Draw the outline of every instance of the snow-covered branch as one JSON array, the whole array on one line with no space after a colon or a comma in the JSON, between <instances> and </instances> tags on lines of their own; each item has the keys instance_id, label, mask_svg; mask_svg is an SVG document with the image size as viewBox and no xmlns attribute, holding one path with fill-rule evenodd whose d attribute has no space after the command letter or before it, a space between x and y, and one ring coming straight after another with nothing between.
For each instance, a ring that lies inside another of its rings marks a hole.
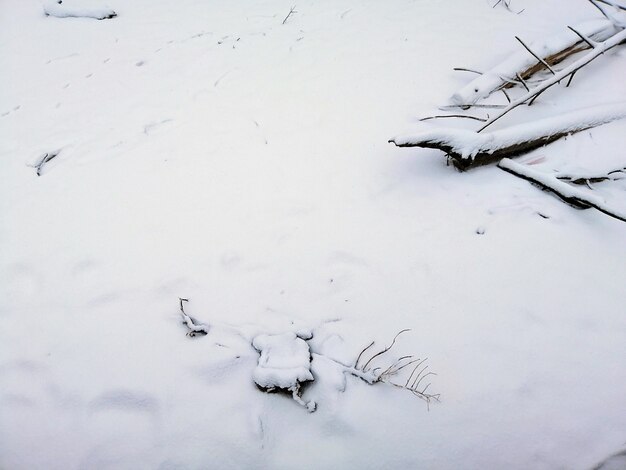
<instances>
[{"instance_id":1,"label":"snow-covered branch","mask_svg":"<svg viewBox=\"0 0 626 470\"><path fill-rule=\"evenodd\" d=\"M542 82L537 86L519 98L515 100L492 117L477 131L480 132L490 126L512 110L526 103L531 103L544 91L572 75L585 66L612 48L626 41L626 30L623 30L603 42L593 42L594 47L585 55L560 71L550 78Z\"/></svg>"},{"instance_id":2,"label":"snow-covered branch","mask_svg":"<svg viewBox=\"0 0 626 470\"><path fill-rule=\"evenodd\" d=\"M586 191L574 187L560 180L556 177L533 169L525 165L524 166L506 158L499 162L498 167L514 175L529 181L539 186L543 189L552 192L566 202L576 207L584 209L592 207L603 213L621 221L626 222L626 212L617 210L608 206L603 198L590 194Z\"/></svg>"},{"instance_id":3,"label":"snow-covered branch","mask_svg":"<svg viewBox=\"0 0 626 470\"><path fill-rule=\"evenodd\" d=\"M479 75L451 97L452 103L460 107L468 107L498 90L511 87L519 83L518 76L525 80L543 67L542 63L522 49L521 50L490 70ZM545 39L534 41L528 44L529 48L545 62L551 66L557 64L567 57L588 48L587 44L576 35L569 31L561 31ZM618 31L610 20L603 19L582 22L574 26L575 30L594 41L601 42L612 36Z\"/></svg>"},{"instance_id":4,"label":"snow-covered branch","mask_svg":"<svg viewBox=\"0 0 626 470\"><path fill-rule=\"evenodd\" d=\"M626 117L626 101L617 104L596 106L575 111L556 116L518 125L488 133L481 133L462 129L438 127L422 124L422 130L414 133L397 136L389 141L400 147L417 147L438 149L447 153L458 168L464 169L497 161L502 158L515 156L545 145L571 133L577 132Z\"/></svg>"}]
</instances>

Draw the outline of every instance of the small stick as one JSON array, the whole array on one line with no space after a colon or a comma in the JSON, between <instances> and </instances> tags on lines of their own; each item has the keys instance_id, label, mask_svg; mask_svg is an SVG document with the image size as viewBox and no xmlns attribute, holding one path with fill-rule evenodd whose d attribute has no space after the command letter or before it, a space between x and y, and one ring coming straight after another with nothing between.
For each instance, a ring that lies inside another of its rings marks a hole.
<instances>
[{"instance_id":1,"label":"small stick","mask_svg":"<svg viewBox=\"0 0 626 470\"><path fill-rule=\"evenodd\" d=\"M466 68L464 68L456 67L452 69L455 71L461 71L473 73L480 75L483 75L483 73L478 71Z\"/></svg>"},{"instance_id":2,"label":"small stick","mask_svg":"<svg viewBox=\"0 0 626 470\"><path fill-rule=\"evenodd\" d=\"M440 115L430 116L423 118L419 119L419 121L425 121L434 119L455 118L460 118L476 120L481 122L485 122L489 119L487 118L481 118L473 116L454 114L456 115Z\"/></svg>"},{"instance_id":3,"label":"small stick","mask_svg":"<svg viewBox=\"0 0 626 470\"><path fill-rule=\"evenodd\" d=\"M358 369L358 363L362 356L364 352L374 345L375 342L373 340L371 343L362 350L358 356L354 366L355 369Z\"/></svg>"},{"instance_id":4,"label":"small stick","mask_svg":"<svg viewBox=\"0 0 626 470\"><path fill-rule=\"evenodd\" d=\"M527 91L528 92L530 92L530 90L526 82L521 76L519 73L516 73L516 75L519 80L524 87Z\"/></svg>"},{"instance_id":5,"label":"small stick","mask_svg":"<svg viewBox=\"0 0 626 470\"><path fill-rule=\"evenodd\" d=\"M285 18L284 19L282 23L283 25L287 22L288 18L294 13L298 13L297 12L295 9L296 5L292 6L289 12Z\"/></svg>"},{"instance_id":6,"label":"small stick","mask_svg":"<svg viewBox=\"0 0 626 470\"><path fill-rule=\"evenodd\" d=\"M546 61L532 51L518 36L515 36L515 39L519 41L522 46L532 55L539 61L554 75L556 75L555 71L552 68Z\"/></svg>"},{"instance_id":7,"label":"small stick","mask_svg":"<svg viewBox=\"0 0 626 470\"><path fill-rule=\"evenodd\" d=\"M588 38L582 34L572 27L571 26L567 26L568 28L569 29L581 38L581 40L582 40L590 46L590 48L595 48L596 46L595 42L593 42Z\"/></svg>"}]
</instances>

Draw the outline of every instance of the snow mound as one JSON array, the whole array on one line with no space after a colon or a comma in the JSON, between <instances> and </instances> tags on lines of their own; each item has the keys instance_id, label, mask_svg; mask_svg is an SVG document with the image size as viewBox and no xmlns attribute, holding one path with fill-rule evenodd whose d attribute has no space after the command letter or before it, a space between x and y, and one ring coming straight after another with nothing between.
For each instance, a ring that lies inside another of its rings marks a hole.
<instances>
[{"instance_id":1,"label":"snow mound","mask_svg":"<svg viewBox=\"0 0 626 470\"><path fill-rule=\"evenodd\" d=\"M285 333L273 335L260 335L254 338L252 346L260 352L258 364L253 373L254 382L260 387L269 391L277 389L293 390L298 388L302 382L312 381L313 377L310 370L311 356L308 344L294 333Z\"/></svg>"},{"instance_id":2,"label":"snow mound","mask_svg":"<svg viewBox=\"0 0 626 470\"><path fill-rule=\"evenodd\" d=\"M43 4L44 12L47 16L52 16L60 18L75 17L93 18L99 20L112 18L117 16L116 12L101 2L96 0L48 0Z\"/></svg>"}]
</instances>

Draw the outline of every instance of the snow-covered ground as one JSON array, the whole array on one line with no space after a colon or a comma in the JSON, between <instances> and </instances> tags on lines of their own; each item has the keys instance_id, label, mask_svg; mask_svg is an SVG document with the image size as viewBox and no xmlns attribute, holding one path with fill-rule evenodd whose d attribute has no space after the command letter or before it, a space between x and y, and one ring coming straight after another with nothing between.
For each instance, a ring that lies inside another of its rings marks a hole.
<instances>
[{"instance_id":1,"label":"snow-covered ground","mask_svg":"<svg viewBox=\"0 0 626 470\"><path fill-rule=\"evenodd\" d=\"M492 165L462 174L452 169L437 151L395 148L387 139L413 128L419 117L432 114L471 78L451 68L488 69L520 49L514 35L531 41L601 15L584 0L513 0L518 15L488 1L278 0L111 0L105 5L119 16L103 20L46 16L40 0L0 0L0 469L271 468L588 469L626 446L626 225L595 211L578 211ZM313 383L301 395L318 406L311 414L287 395L262 393L252 379L260 355L251 345L257 335L295 333L312 328ZM551 88L530 108L518 109L492 129L597 104L626 100L626 47L621 46L577 73L571 88ZM392 353L428 358L432 391L442 397L429 405L409 392L381 383L371 385L343 371L373 339L379 349L406 327ZM518 160L574 172L589 162L608 170L624 165L626 122L618 121L562 140ZM207 336L188 337L180 314L178 297L187 298L186 313L209 328ZM624 191L611 192L606 201L624 206ZM59 153L36 173L35 166L45 154ZM282 24L295 2L295 12Z\"/></svg>"}]
</instances>

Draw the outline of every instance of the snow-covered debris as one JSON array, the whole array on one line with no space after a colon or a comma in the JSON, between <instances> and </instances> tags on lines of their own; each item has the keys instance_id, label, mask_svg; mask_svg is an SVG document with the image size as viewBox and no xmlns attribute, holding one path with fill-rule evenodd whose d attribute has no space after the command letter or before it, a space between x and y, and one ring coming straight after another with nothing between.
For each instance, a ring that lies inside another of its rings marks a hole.
<instances>
[{"instance_id":1,"label":"snow-covered debris","mask_svg":"<svg viewBox=\"0 0 626 470\"><path fill-rule=\"evenodd\" d=\"M587 191L572 186L560 180L554 176L517 163L505 157L498 165L501 169L514 174L537 184L543 188L556 194L567 202L576 206L584 208L592 207L610 216L622 221L626 221L626 211L619 210L609 207L604 199L598 196L591 194Z\"/></svg>"},{"instance_id":2,"label":"snow-covered debris","mask_svg":"<svg viewBox=\"0 0 626 470\"><path fill-rule=\"evenodd\" d=\"M54 151L47 152L40 156L37 162L31 166L36 169L37 176L41 176L43 169L44 165L52 160L59 155L61 150L56 150Z\"/></svg>"},{"instance_id":3,"label":"snow-covered debris","mask_svg":"<svg viewBox=\"0 0 626 470\"><path fill-rule=\"evenodd\" d=\"M429 124L421 124L422 130L417 132L398 136L389 141L400 147L416 147L440 149L451 155L461 167L467 167L473 164L479 165L492 162L501 158L518 155L551 142L565 135L591 128L626 117L626 101L615 104L595 106L513 126L492 132L480 133L470 130L433 126Z\"/></svg>"},{"instance_id":4,"label":"snow-covered debris","mask_svg":"<svg viewBox=\"0 0 626 470\"><path fill-rule=\"evenodd\" d=\"M313 381L314 379L310 369L311 365L311 355L309 347L306 341L293 332L272 335L264 334L254 337L252 345L260 354L258 364L253 373L253 379L258 386L266 391L285 390L291 392L294 399L312 412L315 408L315 402L305 403L300 397L300 387L302 383Z\"/></svg>"},{"instance_id":5,"label":"snow-covered debris","mask_svg":"<svg viewBox=\"0 0 626 470\"><path fill-rule=\"evenodd\" d=\"M98 20L114 18L118 15L114 10L97 0L48 0L43 5L44 11L46 15L60 18L75 17L93 18Z\"/></svg>"},{"instance_id":6,"label":"snow-covered debris","mask_svg":"<svg viewBox=\"0 0 626 470\"><path fill-rule=\"evenodd\" d=\"M184 309L183 302L188 302L188 299L179 298L181 315L183 319L183 322L190 331L186 335L193 337L199 335L204 335L208 334L209 330L208 326L200 323L186 313Z\"/></svg>"},{"instance_id":7,"label":"snow-covered debris","mask_svg":"<svg viewBox=\"0 0 626 470\"><path fill-rule=\"evenodd\" d=\"M537 60L523 48L503 62L474 79L460 90L453 94L450 99L453 104L461 106L474 104L479 100L485 98L505 84L513 80L517 80L516 74L530 69L538 64ZM528 47L544 60L582 43L581 50L585 47L580 38L573 32L569 30L563 30L545 39L537 40L529 43ZM603 41L614 35L618 31L611 21L604 19L583 22L572 27L590 39L597 41ZM555 56L553 63L559 59Z\"/></svg>"}]
</instances>

